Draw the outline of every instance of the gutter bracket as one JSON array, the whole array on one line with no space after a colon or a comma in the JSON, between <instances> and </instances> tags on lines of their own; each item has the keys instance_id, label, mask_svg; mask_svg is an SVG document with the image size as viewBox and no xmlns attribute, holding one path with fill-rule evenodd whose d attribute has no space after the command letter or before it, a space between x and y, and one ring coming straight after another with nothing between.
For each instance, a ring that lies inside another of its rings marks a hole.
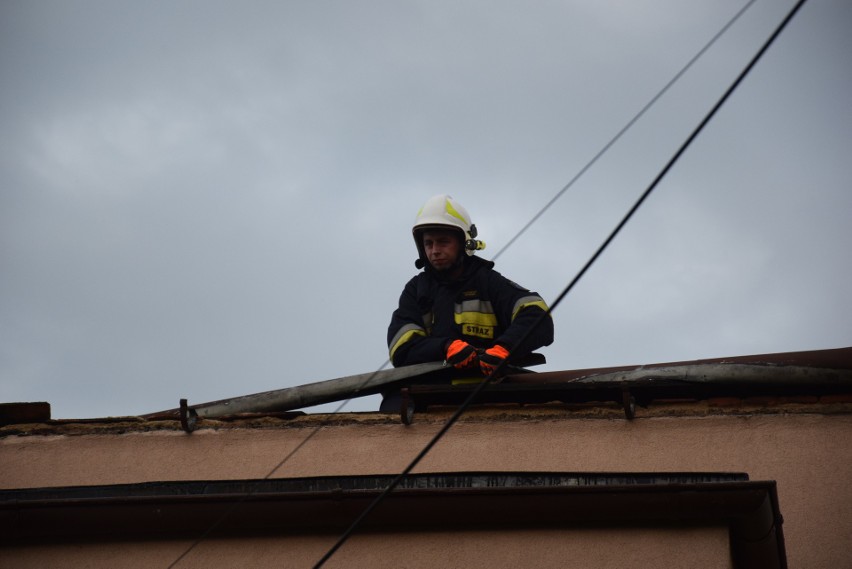
<instances>
[{"instance_id":1,"label":"gutter bracket","mask_svg":"<svg viewBox=\"0 0 852 569\"><path fill-rule=\"evenodd\" d=\"M413 421L413 417L415 412L415 404L408 388L401 389L400 414L401 422L405 425L411 425Z\"/></svg>"},{"instance_id":2,"label":"gutter bracket","mask_svg":"<svg viewBox=\"0 0 852 569\"><path fill-rule=\"evenodd\" d=\"M635 418L636 401L634 396L631 393L626 383L622 385L622 404L626 419L631 420Z\"/></svg>"},{"instance_id":3,"label":"gutter bracket","mask_svg":"<svg viewBox=\"0 0 852 569\"><path fill-rule=\"evenodd\" d=\"M188 407L187 399L180 399L180 422L181 426L186 433L190 434L195 430L197 421L197 414L195 410Z\"/></svg>"}]
</instances>

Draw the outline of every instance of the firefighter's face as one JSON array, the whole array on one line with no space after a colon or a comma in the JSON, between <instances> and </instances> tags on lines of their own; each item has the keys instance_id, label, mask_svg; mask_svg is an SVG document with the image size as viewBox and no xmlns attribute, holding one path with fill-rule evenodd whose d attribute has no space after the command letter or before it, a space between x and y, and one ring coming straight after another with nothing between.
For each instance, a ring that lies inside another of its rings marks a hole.
<instances>
[{"instance_id":1,"label":"firefighter's face","mask_svg":"<svg viewBox=\"0 0 852 569\"><path fill-rule=\"evenodd\" d=\"M428 230L423 232L422 236L424 249L427 259L433 268L438 271L445 271L453 268L461 252L461 245L458 233L451 230Z\"/></svg>"}]
</instances>

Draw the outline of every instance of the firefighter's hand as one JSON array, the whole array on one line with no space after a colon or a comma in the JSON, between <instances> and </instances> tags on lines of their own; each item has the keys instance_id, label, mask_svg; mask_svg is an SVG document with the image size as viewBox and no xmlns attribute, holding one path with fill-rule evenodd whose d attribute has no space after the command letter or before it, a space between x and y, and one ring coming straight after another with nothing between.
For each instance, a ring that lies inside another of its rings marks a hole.
<instances>
[{"instance_id":1,"label":"firefighter's hand","mask_svg":"<svg viewBox=\"0 0 852 569\"><path fill-rule=\"evenodd\" d=\"M509 356L509 351L501 345L495 345L479 355L479 362L482 373L487 377L492 375L497 369Z\"/></svg>"},{"instance_id":2,"label":"firefighter's hand","mask_svg":"<svg viewBox=\"0 0 852 569\"><path fill-rule=\"evenodd\" d=\"M458 369L465 369L475 367L479 353L473 346L462 340L456 339L448 345L446 352L446 363Z\"/></svg>"}]
</instances>

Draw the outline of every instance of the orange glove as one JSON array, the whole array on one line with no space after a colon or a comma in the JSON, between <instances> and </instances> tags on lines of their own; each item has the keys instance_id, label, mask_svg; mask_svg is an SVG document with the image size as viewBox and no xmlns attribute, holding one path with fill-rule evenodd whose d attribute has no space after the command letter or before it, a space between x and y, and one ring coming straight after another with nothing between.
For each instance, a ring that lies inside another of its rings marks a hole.
<instances>
[{"instance_id":1,"label":"orange glove","mask_svg":"<svg viewBox=\"0 0 852 569\"><path fill-rule=\"evenodd\" d=\"M495 345L479 355L479 362L482 373L487 377L492 375L497 369L509 356L509 351L501 345Z\"/></svg>"},{"instance_id":2,"label":"orange glove","mask_svg":"<svg viewBox=\"0 0 852 569\"><path fill-rule=\"evenodd\" d=\"M446 353L446 360L447 364L451 365L458 369L464 369L476 366L478 354L477 350L472 346L463 340L455 339L448 347Z\"/></svg>"}]
</instances>

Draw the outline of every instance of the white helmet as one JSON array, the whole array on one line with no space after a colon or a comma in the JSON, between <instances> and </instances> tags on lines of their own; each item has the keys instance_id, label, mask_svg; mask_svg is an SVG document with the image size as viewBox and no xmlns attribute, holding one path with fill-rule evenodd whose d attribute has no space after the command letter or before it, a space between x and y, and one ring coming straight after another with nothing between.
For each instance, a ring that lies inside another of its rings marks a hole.
<instances>
[{"instance_id":1,"label":"white helmet","mask_svg":"<svg viewBox=\"0 0 852 569\"><path fill-rule=\"evenodd\" d=\"M485 243L475 239L477 235L477 230L466 209L449 195L442 194L431 197L418 211L412 231L419 255L417 264L418 268L424 266L426 258L422 242L422 232L428 229L455 229L461 232L465 251L467 255L473 255L476 250L485 249Z\"/></svg>"}]
</instances>

